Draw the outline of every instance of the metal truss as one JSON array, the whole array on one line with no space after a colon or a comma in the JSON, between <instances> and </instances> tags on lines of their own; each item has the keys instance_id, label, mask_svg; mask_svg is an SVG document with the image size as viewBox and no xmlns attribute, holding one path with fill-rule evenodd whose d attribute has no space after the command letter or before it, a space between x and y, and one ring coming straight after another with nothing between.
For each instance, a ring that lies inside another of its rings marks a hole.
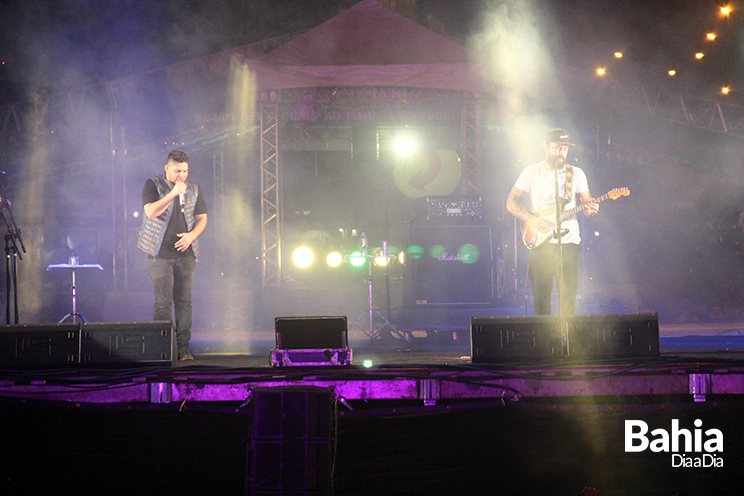
<instances>
[{"instance_id":1,"label":"metal truss","mask_svg":"<svg viewBox=\"0 0 744 496\"><path fill-rule=\"evenodd\" d=\"M224 149L221 147L213 149L213 199L212 208L214 217L216 221L215 239L224 240L225 219L224 214ZM223 242L216 245L215 262L215 266L220 271L224 271L225 255L225 248Z\"/></svg>"},{"instance_id":2,"label":"metal truss","mask_svg":"<svg viewBox=\"0 0 744 496\"><path fill-rule=\"evenodd\" d=\"M619 109L647 115L654 118L686 125L715 132L740 136L744 136L744 107L730 104L724 104L712 100L645 86L639 86L617 85L610 96L612 105Z\"/></svg>"},{"instance_id":3,"label":"metal truss","mask_svg":"<svg viewBox=\"0 0 744 496\"><path fill-rule=\"evenodd\" d=\"M281 203L279 137L278 121L279 111L279 104L275 102L260 102L260 120L261 182L261 209L262 231L262 286L280 286L282 277L281 270Z\"/></svg>"},{"instance_id":4,"label":"metal truss","mask_svg":"<svg viewBox=\"0 0 744 496\"><path fill-rule=\"evenodd\" d=\"M462 185L462 194L479 194L481 190L482 133L481 124L481 103L480 99L472 98L474 99L463 99L461 110L461 162L463 174Z\"/></svg>"}]
</instances>

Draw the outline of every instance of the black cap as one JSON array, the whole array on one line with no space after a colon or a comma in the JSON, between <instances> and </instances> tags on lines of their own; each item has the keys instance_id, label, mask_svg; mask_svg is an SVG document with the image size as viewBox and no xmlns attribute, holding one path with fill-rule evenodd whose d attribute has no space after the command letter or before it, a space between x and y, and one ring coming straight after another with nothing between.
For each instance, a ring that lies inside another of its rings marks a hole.
<instances>
[{"instance_id":1,"label":"black cap","mask_svg":"<svg viewBox=\"0 0 744 496\"><path fill-rule=\"evenodd\" d=\"M568 131L564 129L556 128L548 131L545 140L545 144L555 143L572 146L576 146L570 142L570 135Z\"/></svg>"}]
</instances>

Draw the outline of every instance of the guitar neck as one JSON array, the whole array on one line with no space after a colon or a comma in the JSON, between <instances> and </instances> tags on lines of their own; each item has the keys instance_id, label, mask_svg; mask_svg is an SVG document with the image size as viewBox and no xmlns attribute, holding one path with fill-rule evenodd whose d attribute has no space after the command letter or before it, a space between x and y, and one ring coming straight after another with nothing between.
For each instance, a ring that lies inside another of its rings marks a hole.
<instances>
[{"instance_id":1,"label":"guitar neck","mask_svg":"<svg viewBox=\"0 0 744 496\"><path fill-rule=\"evenodd\" d=\"M561 216L561 222L565 221L572 216L586 209L591 203L584 203L562 213ZM609 197L607 193L601 196L594 199L595 203L598 203L608 199Z\"/></svg>"}]
</instances>

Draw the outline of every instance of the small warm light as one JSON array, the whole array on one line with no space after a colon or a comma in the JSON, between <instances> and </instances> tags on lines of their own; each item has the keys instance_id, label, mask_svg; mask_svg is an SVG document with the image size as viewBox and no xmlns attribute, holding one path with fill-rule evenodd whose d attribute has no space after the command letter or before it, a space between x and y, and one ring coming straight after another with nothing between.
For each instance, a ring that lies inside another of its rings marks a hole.
<instances>
[{"instance_id":1,"label":"small warm light","mask_svg":"<svg viewBox=\"0 0 744 496\"><path fill-rule=\"evenodd\" d=\"M595 231L594 234L595 237L599 237L600 236L600 232L599 231Z\"/></svg>"},{"instance_id":2,"label":"small warm light","mask_svg":"<svg viewBox=\"0 0 744 496\"><path fill-rule=\"evenodd\" d=\"M721 7L720 12L724 15L729 15L731 12L731 8L727 6L723 7Z\"/></svg>"},{"instance_id":3,"label":"small warm light","mask_svg":"<svg viewBox=\"0 0 744 496\"><path fill-rule=\"evenodd\" d=\"M669 76L675 76L676 74L676 70L669 70L668 73Z\"/></svg>"},{"instance_id":4,"label":"small warm light","mask_svg":"<svg viewBox=\"0 0 744 496\"><path fill-rule=\"evenodd\" d=\"M293 254L292 259L296 266L300 268L306 268L310 266L313 260L313 253L309 248L305 247L300 247L295 250Z\"/></svg>"},{"instance_id":5,"label":"small warm light","mask_svg":"<svg viewBox=\"0 0 744 496\"><path fill-rule=\"evenodd\" d=\"M716 37L715 33L707 33L706 36L707 39L712 41L716 39Z\"/></svg>"},{"instance_id":6,"label":"small warm light","mask_svg":"<svg viewBox=\"0 0 744 496\"><path fill-rule=\"evenodd\" d=\"M341 254L337 252L331 252L333 253L329 253L326 259L327 264L332 267L336 267L340 265L342 263L343 259L343 258Z\"/></svg>"},{"instance_id":7,"label":"small warm light","mask_svg":"<svg viewBox=\"0 0 744 496\"><path fill-rule=\"evenodd\" d=\"M405 252L401 251L398 255L397 259L401 265L405 265Z\"/></svg>"},{"instance_id":8,"label":"small warm light","mask_svg":"<svg viewBox=\"0 0 744 496\"><path fill-rule=\"evenodd\" d=\"M698 59L702 59L704 56L705 55L701 52L699 52L695 54L695 58Z\"/></svg>"},{"instance_id":9,"label":"small warm light","mask_svg":"<svg viewBox=\"0 0 744 496\"><path fill-rule=\"evenodd\" d=\"M379 256L374 258L375 263L379 266L383 267L388 265L388 258L383 256Z\"/></svg>"},{"instance_id":10,"label":"small warm light","mask_svg":"<svg viewBox=\"0 0 744 496\"><path fill-rule=\"evenodd\" d=\"M614 54L615 58L619 58L618 59L623 57L623 56L622 52L615 52Z\"/></svg>"},{"instance_id":11,"label":"small warm light","mask_svg":"<svg viewBox=\"0 0 744 496\"><path fill-rule=\"evenodd\" d=\"M139 211L135 211L134 210L133 215L134 218L138 218L139 216Z\"/></svg>"},{"instance_id":12,"label":"small warm light","mask_svg":"<svg viewBox=\"0 0 744 496\"><path fill-rule=\"evenodd\" d=\"M596 72L597 72L597 75L602 76L604 76L606 74L606 70L603 68L598 68Z\"/></svg>"},{"instance_id":13,"label":"small warm light","mask_svg":"<svg viewBox=\"0 0 744 496\"><path fill-rule=\"evenodd\" d=\"M724 87L721 89L721 93L724 94L728 94L730 92L730 88L728 87Z\"/></svg>"}]
</instances>

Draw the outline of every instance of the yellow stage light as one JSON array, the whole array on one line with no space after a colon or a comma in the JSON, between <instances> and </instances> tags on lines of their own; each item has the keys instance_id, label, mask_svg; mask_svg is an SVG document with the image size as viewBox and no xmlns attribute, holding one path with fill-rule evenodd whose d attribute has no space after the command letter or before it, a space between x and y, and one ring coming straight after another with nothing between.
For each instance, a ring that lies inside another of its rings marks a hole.
<instances>
[{"instance_id":1,"label":"yellow stage light","mask_svg":"<svg viewBox=\"0 0 744 496\"><path fill-rule=\"evenodd\" d=\"M615 58L619 58L618 59L623 57L623 56L622 52L615 52L614 54Z\"/></svg>"},{"instance_id":2,"label":"yellow stage light","mask_svg":"<svg viewBox=\"0 0 744 496\"><path fill-rule=\"evenodd\" d=\"M292 259L296 266L300 268L306 268L310 266L313 260L313 253L311 249L306 247L301 247L296 249L293 253Z\"/></svg>"},{"instance_id":3,"label":"yellow stage light","mask_svg":"<svg viewBox=\"0 0 744 496\"><path fill-rule=\"evenodd\" d=\"M408 139L402 139L396 142L396 149L398 153L403 154L410 154L413 150L413 142Z\"/></svg>"},{"instance_id":4,"label":"yellow stage light","mask_svg":"<svg viewBox=\"0 0 744 496\"><path fill-rule=\"evenodd\" d=\"M701 52L699 52L695 54L695 58L698 59L702 59L704 56L705 55Z\"/></svg>"},{"instance_id":5,"label":"yellow stage light","mask_svg":"<svg viewBox=\"0 0 744 496\"><path fill-rule=\"evenodd\" d=\"M669 70L668 73L669 76L673 76L676 75L676 70Z\"/></svg>"},{"instance_id":6,"label":"yellow stage light","mask_svg":"<svg viewBox=\"0 0 744 496\"><path fill-rule=\"evenodd\" d=\"M731 8L727 6L720 8L720 12L724 15L729 15L731 12Z\"/></svg>"},{"instance_id":7,"label":"yellow stage light","mask_svg":"<svg viewBox=\"0 0 744 496\"><path fill-rule=\"evenodd\" d=\"M598 68L596 72L597 72L597 75L602 76L604 76L606 74L606 70L603 68Z\"/></svg>"},{"instance_id":8,"label":"yellow stage light","mask_svg":"<svg viewBox=\"0 0 744 496\"><path fill-rule=\"evenodd\" d=\"M379 257L375 257L374 260L377 265L382 267L387 266L388 262L388 258L383 256L377 256Z\"/></svg>"},{"instance_id":9,"label":"yellow stage light","mask_svg":"<svg viewBox=\"0 0 744 496\"><path fill-rule=\"evenodd\" d=\"M715 33L707 33L706 36L707 39L712 41L716 39L716 37Z\"/></svg>"},{"instance_id":10,"label":"yellow stage light","mask_svg":"<svg viewBox=\"0 0 744 496\"><path fill-rule=\"evenodd\" d=\"M340 265L342 263L343 259L342 255L340 253L336 252L330 252L326 258L326 260L327 264L332 267L336 267Z\"/></svg>"},{"instance_id":11,"label":"yellow stage light","mask_svg":"<svg viewBox=\"0 0 744 496\"><path fill-rule=\"evenodd\" d=\"M728 94L730 92L730 88L728 87L724 87L721 89L721 93L724 94Z\"/></svg>"},{"instance_id":12,"label":"yellow stage light","mask_svg":"<svg viewBox=\"0 0 744 496\"><path fill-rule=\"evenodd\" d=\"M398 255L397 259L401 265L405 265L405 252L401 251Z\"/></svg>"}]
</instances>

